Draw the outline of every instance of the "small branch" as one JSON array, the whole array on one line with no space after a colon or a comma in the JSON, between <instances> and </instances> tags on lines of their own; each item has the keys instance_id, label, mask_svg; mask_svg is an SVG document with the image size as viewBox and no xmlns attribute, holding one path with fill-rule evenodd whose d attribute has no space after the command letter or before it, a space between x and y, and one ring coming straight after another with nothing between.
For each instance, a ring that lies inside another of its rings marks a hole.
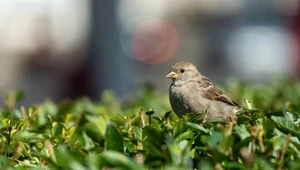
<instances>
[{"instance_id":1,"label":"small branch","mask_svg":"<svg viewBox=\"0 0 300 170\"><path fill-rule=\"evenodd\" d=\"M262 153L266 152L265 151L265 148L263 142L262 135L263 137L263 133L264 132L260 131L258 137L260 148Z\"/></svg>"},{"instance_id":2,"label":"small branch","mask_svg":"<svg viewBox=\"0 0 300 170\"><path fill-rule=\"evenodd\" d=\"M155 113L153 110L153 109L150 108L145 114L149 116L149 126L151 123L151 115Z\"/></svg>"},{"instance_id":3,"label":"small branch","mask_svg":"<svg viewBox=\"0 0 300 170\"><path fill-rule=\"evenodd\" d=\"M145 126L145 121L143 113L141 111L139 112L142 124L142 128L146 127Z\"/></svg>"},{"instance_id":4,"label":"small branch","mask_svg":"<svg viewBox=\"0 0 300 170\"><path fill-rule=\"evenodd\" d=\"M57 163L56 157L54 151L54 149L52 148L54 148L52 144L48 141L45 141L44 144L44 146L48 149L51 159L54 163Z\"/></svg>"},{"instance_id":5,"label":"small branch","mask_svg":"<svg viewBox=\"0 0 300 170\"><path fill-rule=\"evenodd\" d=\"M235 123L231 122L229 124L229 129L228 127L227 133L225 133L224 139L221 146L221 152L224 152L226 148L227 142L229 138L232 134L233 124Z\"/></svg>"},{"instance_id":6,"label":"small branch","mask_svg":"<svg viewBox=\"0 0 300 170\"><path fill-rule=\"evenodd\" d=\"M251 153L254 154L255 150L255 141L257 137L259 132L260 132L260 129L256 126L254 126L250 128L250 133L252 137L252 139L251 144L252 142L251 149Z\"/></svg>"},{"instance_id":7,"label":"small branch","mask_svg":"<svg viewBox=\"0 0 300 170\"><path fill-rule=\"evenodd\" d=\"M149 115L149 126L151 123L151 115Z\"/></svg>"},{"instance_id":8,"label":"small branch","mask_svg":"<svg viewBox=\"0 0 300 170\"><path fill-rule=\"evenodd\" d=\"M248 148L244 147L242 149L241 147L240 154L243 162L248 168L249 169L253 169L253 160L254 154L249 152Z\"/></svg>"},{"instance_id":9,"label":"small branch","mask_svg":"<svg viewBox=\"0 0 300 170\"><path fill-rule=\"evenodd\" d=\"M277 164L279 164L277 168L277 170L281 170L282 166L283 166L284 156L287 150L289 142L290 142L291 134L287 134L289 135L287 136L285 145L280 156L279 163Z\"/></svg>"},{"instance_id":10,"label":"small branch","mask_svg":"<svg viewBox=\"0 0 300 170\"><path fill-rule=\"evenodd\" d=\"M229 117L230 121L234 124L236 124L236 122L235 118L231 115L229 115Z\"/></svg>"},{"instance_id":11,"label":"small branch","mask_svg":"<svg viewBox=\"0 0 300 170\"><path fill-rule=\"evenodd\" d=\"M8 149L9 151L9 146L11 142L11 138L12 124L10 118L8 121L7 119L8 126L8 130L7 128L8 132L7 141L7 145L6 154L4 155L8 156L9 154Z\"/></svg>"}]
</instances>

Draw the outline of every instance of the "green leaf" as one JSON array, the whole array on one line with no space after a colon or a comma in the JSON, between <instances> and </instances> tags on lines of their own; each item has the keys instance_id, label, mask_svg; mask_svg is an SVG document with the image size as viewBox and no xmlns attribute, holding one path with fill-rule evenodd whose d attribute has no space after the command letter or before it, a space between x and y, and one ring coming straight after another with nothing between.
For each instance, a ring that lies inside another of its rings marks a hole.
<instances>
[{"instance_id":1,"label":"green leaf","mask_svg":"<svg viewBox=\"0 0 300 170\"><path fill-rule=\"evenodd\" d=\"M187 131L181 134L177 137L176 138L175 140L178 142L182 141L183 140L190 139L194 137L194 132L190 130Z\"/></svg>"},{"instance_id":2,"label":"green leaf","mask_svg":"<svg viewBox=\"0 0 300 170\"><path fill-rule=\"evenodd\" d=\"M10 162L9 158L3 155L0 155L0 168L3 169L8 168Z\"/></svg>"},{"instance_id":3,"label":"green leaf","mask_svg":"<svg viewBox=\"0 0 300 170\"><path fill-rule=\"evenodd\" d=\"M82 134L82 136L84 140L84 148L85 150L89 150L93 148L95 146L92 140L90 140L92 139L88 137L85 132Z\"/></svg>"},{"instance_id":4,"label":"green leaf","mask_svg":"<svg viewBox=\"0 0 300 170\"><path fill-rule=\"evenodd\" d=\"M72 160L72 158L71 154L68 150L67 146L65 145L60 145L54 148L56 149L54 151L56 159L56 164L65 169L67 169L68 168L70 164L70 160Z\"/></svg>"},{"instance_id":5,"label":"green leaf","mask_svg":"<svg viewBox=\"0 0 300 170\"><path fill-rule=\"evenodd\" d=\"M167 119L170 115L172 111L169 111L165 113L164 118L165 119Z\"/></svg>"},{"instance_id":6,"label":"green leaf","mask_svg":"<svg viewBox=\"0 0 300 170\"><path fill-rule=\"evenodd\" d=\"M296 122L299 118L299 117L296 113L288 112L290 111L286 111L284 112L285 118L286 118L290 120L292 122Z\"/></svg>"},{"instance_id":7,"label":"green leaf","mask_svg":"<svg viewBox=\"0 0 300 170\"><path fill-rule=\"evenodd\" d=\"M34 115L33 114L36 109L35 107L31 107L28 109L28 113L30 117Z\"/></svg>"},{"instance_id":8,"label":"green leaf","mask_svg":"<svg viewBox=\"0 0 300 170\"><path fill-rule=\"evenodd\" d=\"M228 162L224 163L224 168L229 169L238 169L243 170L247 170L250 168L248 168L243 164L238 163L234 162Z\"/></svg>"},{"instance_id":9,"label":"green leaf","mask_svg":"<svg viewBox=\"0 0 300 170\"><path fill-rule=\"evenodd\" d=\"M199 168L197 169L202 170L214 170L215 169L212 164L208 162L209 161L203 159L203 161L202 159L200 163L199 164Z\"/></svg>"},{"instance_id":10,"label":"green leaf","mask_svg":"<svg viewBox=\"0 0 300 170\"><path fill-rule=\"evenodd\" d=\"M275 170L275 168L271 166L272 165L263 158L258 156L255 157L255 162L258 167L258 169L267 170Z\"/></svg>"},{"instance_id":11,"label":"green leaf","mask_svg":"<svg viewBox=\"0 0 300 170\"><path fill-rule=\"evenodd\" d=\"M237 134L241 139L242 140L247 139L245 138L250 137L250 134L247 129L245 125L236 125L234 128L234 129Z\"/></svg>"},{"instance_id":12,"label":"green leaf","mask_svg":"<svg viewBox=\"0 0 300 170\"><path fill-rule=\"evenodd\" d=\"M172 161L173 165L181 167L185 169L189 169L192 168L192 160L189 154L190 150L190 147L187 140L184 140L178 143L174 141L174 139L168 136L167 139L167 144L166 142Z\"/></svg>"},{"instance_id":13,"label":"green leaf","mask_svg":"<svg viewBox=\"0 0 300 170\"><path fill-rule=\"evenodd\" d=\"M152 124L153 125L148 125L144 127L142 131L143 141L144 141L143 144L144 150L149 153L148 158L149 159L155 159L153 158L160 159L164 159L164 155L162 151L162 146L164 146L164 134L160 127L158 125Z\"/></svg>"},{"instance_id":14,"label":"green leaf","mask_svg":"<svg viewBox=\"0 0 300 170\"><path fill-rule=\"evenodd\" d=\"M175 121L172 126L173 126L173 135L176 136L177 136L184 132L188 127L184 125L187 123L182 119L180 119L180 120L175 123Z\"/></svg>"},{"instance_id":15,"label":"green leaf","mask_svg":"<svg viewBox=\"0 0 300 170\"><path fill-rule=\"evenodd\" d=\"M26 130L21 130L23 131L19 131L15 136L14 135L15 139L22 141L26 141L30 139L32 139L37 135Z\"/></svg>"},{"instance_id":16,"label":"green leaf","mask_svg":"<svg viewBox=\"0 0 300 170\"><path fill-rule=\"evenodd\" d=\"M252 103L248 100L245 98L244 99L244 103L245 101L246 107L247 109L252 110L253 108Z\"/></svg>"},{"instance_id":17,"label":"green leaf","mask_svg":"<svg viewBox=\"0 0 300 170\"><path fill-rule=\"evenodd\" d=\"M221 145L224 137L224 134L222 132L214 131L213 131L210 138L210 144L215 148L220 148Z\"/></svg>"},{"instance_id":18,"label":"green leaf","mask_svg":"<svg viewBox=\"0 0 300 170\"><path fill-rule=\"evenodd\" d=\"M208 132L204 127L194 123L190 122L186 122L186 125L194 129L199 132L201 132L208 133Z\"/></svg>"},{"instance_id":19,"label":"green leaf","mask_svg":"<svg viewBox=\"0 0 300 170\"><path fill-rule=\"evenodd\" d=\"M288 119L281 117L271 116L271 120L273 120L279 128L283 129L283 130L287 131L296 136L300 139L300 132L298 127L290 121Z\"/></svg>"},{"instance_id":20,"label":"green leaf","mask_svg":"<svg viewBox=\"0 0 300 170\"><path fill-rule=\"evenodd\" d=\"M154 145L159 148L160 148L160 147L163 143L163 133L159 126L152 124L154 125L148 125L143 128L143 139L147 140L144 142L150 143Z\"/></svg>"},{"instance_id":21,"label":"green leaf","mask_svg":"<svg viewBox=\"0 0 300 170\"><path fill-rule=\"evenodd\" d=\"M131 159L126 156L125 155L115 151L105 151L101 156L101 158L106 162L103 164L107 165L107 164L114 167L115 168L119 168L131 170L143 170L144 168L140 166Z\"/></svg>"},{"instance_id":22,"label":"green leaf","mask_svg":"<svg viewBox=\"0 0 300 170\"><path fill-rule=\"evenodd\" d=\"M137 139L141 141L143 140L143 136L141 135L143 135L143 131L142 128L138 127L135 127L134 130L135 134Z\"/></svg>"},{"instance_id":23,"label":"green leaf","mask_svg":"<svg viewBox=\"0 0 300 170\"><path fill-rule=\"evenodd\" d=\"M95 116L87 115L85 116L88 121L92 123L92 126L94 126L97 128L94 130L100 132L103 137L105 134L106 129L107 125L105 124L107 124L104 118L102 117L104 116Z\"/></svg>"},{"instance_id":24,"label":"green leaf","mask_svg":"<svg viewBox=\"0 0 300 170\"><path fill-rule=\"evenodd\" d=\"M263 124L262 128L263 126L264 135L267 137L271 137L273 134L274 129L276 125L275 125L273 121L269 119L265 119L263 120Z\"/></svg>"},{"instance_id":25,"label":"green leaf","mask_svg":"<svg viewBox=\"0 0 300 170\"><path fill-rule=\"evenodd\" d=\"M54 116L57 114L58 110L55 104L49 101L47 101L46 103L45 101L44 108L45 110L47 115Z\"/></svg>"},{"instance_id":26,"label":"green leaf","mask_svg":"<svg viewBox=\"0 0 300 170\"><path fill-rule=\"evenodd\" d=\"M105 148L106 150L110 150L117 151L123 153L124 151L124 147L123 138L116 125L116 124L110 121L107 124L106 128L105 139Z\"/></svg>"}]
</instances>

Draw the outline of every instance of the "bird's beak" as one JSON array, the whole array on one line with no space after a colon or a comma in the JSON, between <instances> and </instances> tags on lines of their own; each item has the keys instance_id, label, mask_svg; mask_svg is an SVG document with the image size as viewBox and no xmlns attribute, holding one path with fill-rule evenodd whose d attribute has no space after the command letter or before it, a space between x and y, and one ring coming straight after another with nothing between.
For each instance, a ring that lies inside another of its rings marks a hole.
<instances>
[{"instance_id":1,"label":"bird's beak","mask_svg":"<svg viewBox=\"0 0 300 170\"><path fill-rule=\"evenodd\" d=\"M166 78L176 79L178 76L178 74L172 71L170 72L166 75Z\"/></svg>"}]
</instances>

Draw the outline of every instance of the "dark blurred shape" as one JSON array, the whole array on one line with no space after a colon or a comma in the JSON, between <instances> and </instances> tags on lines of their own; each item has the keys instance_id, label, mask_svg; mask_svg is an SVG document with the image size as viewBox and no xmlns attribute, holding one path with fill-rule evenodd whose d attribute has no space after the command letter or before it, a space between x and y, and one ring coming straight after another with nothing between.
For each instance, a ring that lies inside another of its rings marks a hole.
<instances>
[{"instance_id":1,"label":"dark blurred shape","mask_svg":"<svg viewBox=\"0 0 300 170\"><path fill-rule=\"evenodd\" d=\"M88 64L85 72L88 77L88 86L86 87L86 91L88 95L95 99L95 98L99 97L100 93L103 89L112 88L116 91L119 92L125 84L123 84L124 80L118 71L118 63L122 62L118 59L118 53L120 50L118 35L118 30L116 20L116 13L115 8L117 0L104 0L100 1L96 0L92 0L92 22L91 41L90 45L89 54Z\"/></svg>"},{"instance_id":2,"label":"dark blurred shape","mask_svg":"<svg viewBox=\"0 0 300 170\"><path fill-rule=\"evenodd\" d=\"M71 81L72 75L80 71L86 57L86 50L88 37L90 17L89 12L90 10L88 1L74 0L75 1L59 0L31 1L32 0L16 1L12 1L4 0L0 2L0 29L1 33L0 40L0 82L0 97L3 98L4 94L17 89L23 90L25 94L25 99L19 104L30 105L41 102L48 98L50 98L56 101L70 97L74 92L79 90Z\"/></svg>"},{"instance_id":3,"label":"dark blurred shape","mask_svg":"<svg viewBox=\"0 0 300 170\"><path fill-rule=\"evenodd\" d=\"M299 7L295 16L293 19L293 29L296 40L295 45L296 48L295 53L295 57L298 62L297 67L297 76L300 77L300 7Z\"/></svg>"}]
</instances>

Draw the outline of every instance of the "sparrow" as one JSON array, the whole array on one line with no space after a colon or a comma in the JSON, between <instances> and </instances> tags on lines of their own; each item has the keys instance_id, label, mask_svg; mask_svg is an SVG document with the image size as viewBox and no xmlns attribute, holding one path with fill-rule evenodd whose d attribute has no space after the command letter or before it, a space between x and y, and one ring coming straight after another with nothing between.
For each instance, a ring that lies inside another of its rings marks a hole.
<instances>
[{"instance_id":1,"label":"sparrow","mask_svg":"<svg viewBox=\"0 0 300 170\"><path fill-rule=\"evenodd\" d=\"M237 112L243 108L227 96L220 90L206 77L201 74L197 69L195 65L189 62L184 61L177 63L171 67L166 77L172 79L172 82L169 88L169 98L171 106L174 112L180 117L188 113L199 114L204 114L207 120L231 120L233 115Z\"/></svg>"}]
</instances>

